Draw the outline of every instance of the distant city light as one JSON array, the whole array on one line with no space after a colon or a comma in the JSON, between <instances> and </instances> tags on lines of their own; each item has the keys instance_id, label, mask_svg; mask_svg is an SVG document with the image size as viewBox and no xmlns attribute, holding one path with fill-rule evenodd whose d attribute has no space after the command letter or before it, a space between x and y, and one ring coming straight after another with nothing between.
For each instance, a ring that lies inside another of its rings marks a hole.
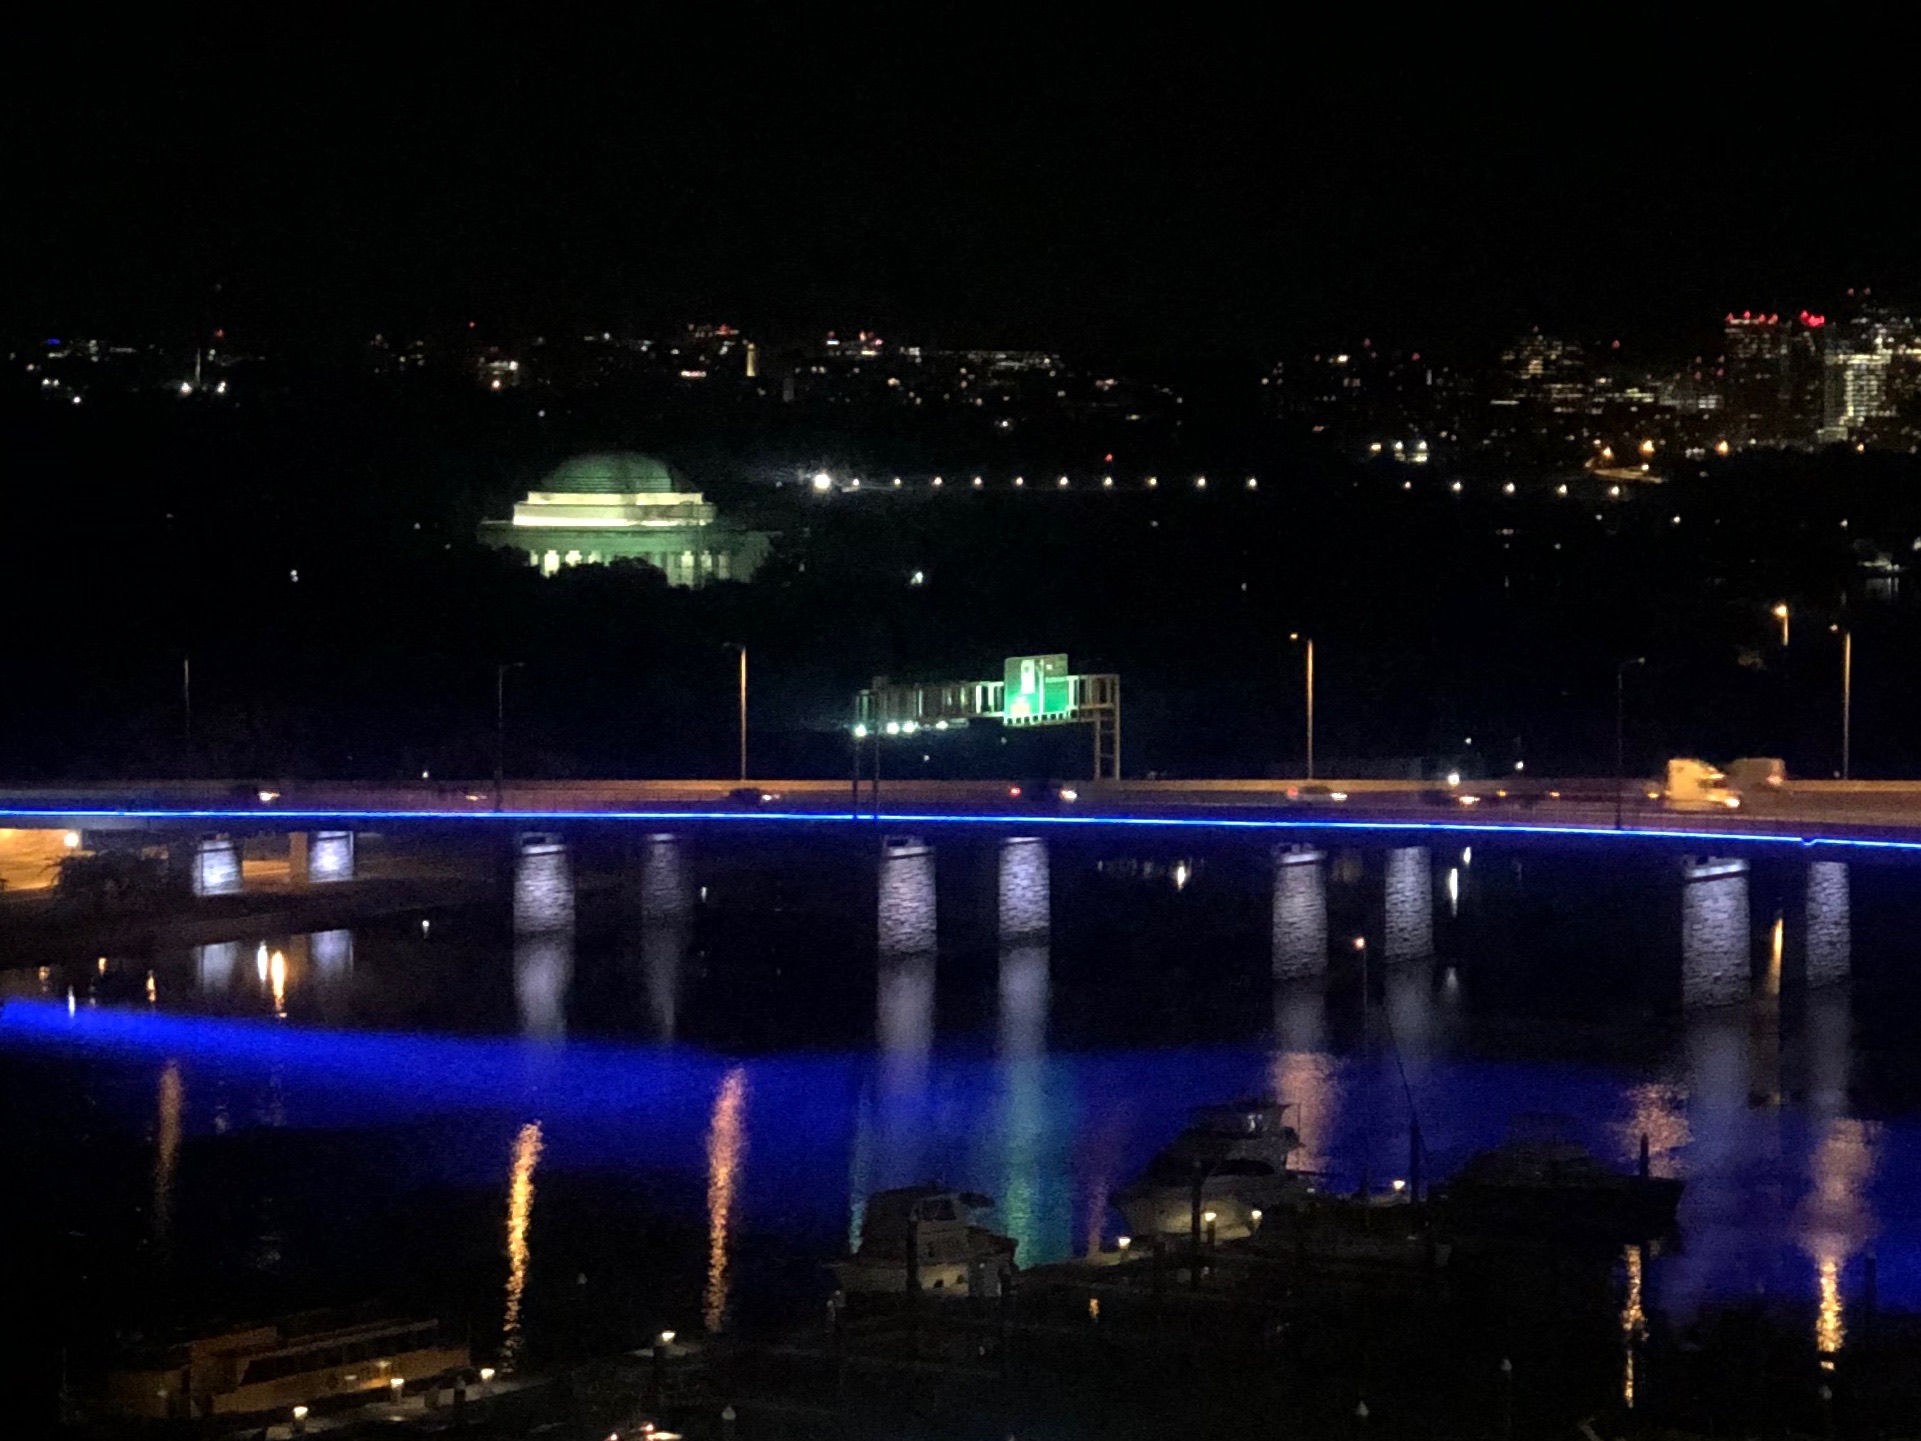
<instances>
[{"instance_id":1,"label":"distant city light","mask_svg":"<svg viewBox=\"0 0 1921 1441\"><path fill-rule=\"evenodd\" d=\"M831 475L825 471L819 471L812 478L812 487L817 492L826 492L832 488L833 482Z\"/></svg>"}]
</instances>

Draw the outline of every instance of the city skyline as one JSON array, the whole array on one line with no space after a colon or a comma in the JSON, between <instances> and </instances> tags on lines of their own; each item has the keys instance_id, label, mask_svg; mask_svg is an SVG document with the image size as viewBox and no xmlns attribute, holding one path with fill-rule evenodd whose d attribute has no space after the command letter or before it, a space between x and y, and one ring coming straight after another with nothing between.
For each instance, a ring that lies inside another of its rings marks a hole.
<instances>
[{"instance_id":1,"label":"city skyline","mask_svg":"<svg viewBox=\"0 0 1921 1441\"><path fill-rule=\"evenodd\" d=\"M1181 408L1190 400L1259 409L1359 453L1432 461L1452 452L1501 449L1574 425L1599 449L1651 440L1698 457L1747 449L1843 444L1908 450L1921 441L1921 323L1910 308L1863 288L1816 309L1726 312L1695 354L1651 352L1634 338L1574 338L1536 326L1497 342L1439 349L1377 345L1371 338L1210 367L1202 356L1116 366L1063 349L952 347L862 328L783 336L716 322L687 323L644 334L630 329L507 336L468 322L432 336L376 335L352 347L262 354L217 324L196 342L132 343L130 336L55 336L15 343L7 358L28 389L55 403L148 392L241 402L348 378L431 379L538 398L644 390L666 403L850 405L862 414L935 406L1002 430L1049 413L1151 428L1183 425Z\"/></svg>"}]
</instances>

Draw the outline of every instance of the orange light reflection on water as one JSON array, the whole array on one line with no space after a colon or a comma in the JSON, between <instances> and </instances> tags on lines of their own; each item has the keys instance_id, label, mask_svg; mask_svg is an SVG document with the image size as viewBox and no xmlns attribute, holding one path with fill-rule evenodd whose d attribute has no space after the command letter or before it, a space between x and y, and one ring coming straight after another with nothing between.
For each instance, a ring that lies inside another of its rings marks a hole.
<instances>
[{"instance_id":1,"label":"orange light reflection on water","mask_svg":"<svg viewBox=\"0 0 1921 1441\"><path fill-rule=\"evenodd\" d=\"M703 1323L711 1334L724 1328L730 1288L730 1236L732 1216L746 1150L745 1113L748 1089L745 1070L737 1065L727 1072L717 1093L707 1143L708 1183L709 1256L703 1304Z\"/></svg>"},{"instance_id":2,"label":"orange light reflection on water","mask_svg":"<svg viewBox=\"0 0 1921 1441\"><path fill-rule=\"evenodd\" d=\"M184 1106L184 1084L179 1061L169 1060L163 1070L158 1081L156 1152L154 1187L154 1227L157 1240L164 1243L170 1231L175 1180L182 1134Z\"/></svg>"},{"instance_id":3,"label":"orange light reflection on water","mask_svg":"<svg viewBox=\"0 0 1921 1441\"><path fill-rule=\"evenodd\" d=\"M509 1266L502 1323L501 1370L512 1370L523 1344L521 1313L530 1260L529 1233L535 1194L535 1173L542 1150L542 1124L538 1120L525 1123L516 1135L511 1169L506 1234L506 1247Z\"/></svg>"},{"instance_id":4,"label":"orange light reflection on water","mask_svg":"<svg viewBox=\"0 0 1921 1441\"><path fill-rule=\"evenodd\" d=\"M1635 1403L1636 1373L1636 1348L1646 1335L1646 1318L1643 1301L1643 1275L1644 1257L1642 1246L1631 1244L1624 1249L1625 1285L1621 1318L1624 1346L1623 1402L1631 1410Z\"/></svg>"}]
</instances>

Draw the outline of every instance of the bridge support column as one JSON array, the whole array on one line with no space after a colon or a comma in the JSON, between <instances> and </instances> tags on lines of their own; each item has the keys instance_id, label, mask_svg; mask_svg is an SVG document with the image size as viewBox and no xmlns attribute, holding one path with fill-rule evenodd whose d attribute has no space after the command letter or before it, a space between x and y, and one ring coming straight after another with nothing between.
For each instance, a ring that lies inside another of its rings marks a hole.
<instances>
[{"instance_id":1,"label":"bridge support column","mask_svg":"<svg viewBox=\"0 0 1921 1441\"><path fill-rule=\"evenodd\" d=\"M224 835L202 836L191 844L190 879L192 892L196 897L239 894L243 888L242 856L240 846L231 837Z\"/></svg>"},{"instance_id":2,"label":"bridge support column","mask_svg":"<svg viewBox=\"0 0 1921 1441\"><path fill-rule=\"evenodd\" d=\"M1846 980L1851 973L1851 880L1849 867L1845 862L1815 861L1808 864L1805 893L1805 977L1807 986L1816 987Z\"/></svg>"},{"instance_id":3,"label":"bridge support column","mask_svg":"<svg viewBox=\"0 0 1921 1441\"><path fill-rule=\"evenodd\" d=\"M1427 847L1398 847L1387 851L1384 881L1383 959L1388 963L1425 959L1433 955L1433 883L1431 854Z\"/></svg>"},{"instance_id":4,"label":"bridge support column","mask_svg":"<svg viewBox=\"0 0 1921 1441\"><path fill-rule=\"evenodd\" d=\"M1743 858L1682 858L1682 1000L1685 1008L1738 1004L1749 996L1751 984L1751 924L1749 912L1749 862Z\"/></svg>"},{"instance_id":5,"label":"bridge support column","mask_svg":"<svg viewBox=\"0 0 1921 1441\"><path fill-rule=\"evenodd\" d=\"M1277 981L1324 975L1328 959L1328 927L1325 852L1310 847L1277 847L1273 853L1272 948L1272 975Z\"/></svg>"},{"instance_id":6,"label":"bridge support column","mask_svg":"<svg viewBox=\"0 0 1921 1441\"><path fill-rule=\"evenodd\" d=\"M295 886L333 883L355 879L355 834L350 831L296 832L289 835L289 882Z\"/></svg>"}]
</instances>

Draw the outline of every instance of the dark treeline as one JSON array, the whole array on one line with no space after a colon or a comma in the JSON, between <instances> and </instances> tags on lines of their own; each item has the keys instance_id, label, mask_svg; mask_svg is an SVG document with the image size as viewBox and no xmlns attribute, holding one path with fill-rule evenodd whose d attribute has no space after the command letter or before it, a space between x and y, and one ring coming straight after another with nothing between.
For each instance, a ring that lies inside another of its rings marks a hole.
<instances>
[{"instance_id":1,"label":"dark treeline","mask_svg":"<svg viewBox=\"0 0 1921 1441\"><path fill-rule=\"evenodd\" d=\"M1844 452L1737 460L1611 501L1591 478L1473 473L1458 495L1438 468L1350 466L1229 408L1114 445L1115 421L1087 419L996 434L947 421L857 418L775 404L586 405L374 386L310 388L234 407L130 397L77 408L7 400L0 537L11 622L0 668L0 776L481 777L493 768L495 666L510 662L506 767L521 776L726 774L734 756L734 641L750 647L755 770L762 774L844 774L851 694L871 678L993 677L1006 654L1066 650L1077 668L1122 674L1129 774L1283 773L1299 765L1303 736L1300 633L1316 638L1322 771L1452 764L1486 772L1605 773L1613 766L1616 663L1645 655L1626 678L1629 765L1647 771L1667 754L1783 754L1796 774L1829 775L1840 763L1840 623L1854 628L1856 774L1921 774L1905 720L1920 696L1921 630L1906 576L1876 581L1875 556L1906 563L1921 532L1921 466L1909 458ZM677 591L640 565L578 570L549 579L473 543L474 528L568 454L620 445L665 454L732 514L782 532L774 558L753 582ZM1081 774L1084 731L1004 737L991 725L889 753L894 773ZM821 462L886 474L990 472L1000 489L815 497L792 478ZM1117 492L1054 489L1057 470L1097 476L1112 453ZM1784 599L1793 609L1788 649L1768 608ZM192 725L188 734L182 660L192 663Z\"/></svg>"}]
</instances>

